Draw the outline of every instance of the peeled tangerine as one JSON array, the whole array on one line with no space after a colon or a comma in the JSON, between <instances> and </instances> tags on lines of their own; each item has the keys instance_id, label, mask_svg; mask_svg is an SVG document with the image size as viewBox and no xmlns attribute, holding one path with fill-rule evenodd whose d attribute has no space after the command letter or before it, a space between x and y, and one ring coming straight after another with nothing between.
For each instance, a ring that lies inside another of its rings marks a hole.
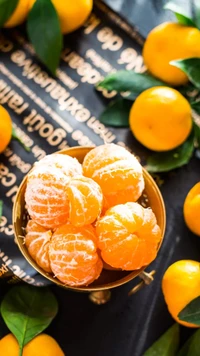
<instances>
[{"instance_id":1,"label":"peeled tangerine","mask_svg":"<svg viewBox=\"0 0 200 356\"><path fill-rule=\"evenodd\" d=\"M70 224L66 224L56 229L51 240L49 248L49 257L52 271L59 280L65 284L71 286L84 286L89 284L99 277L103 267L103 264L97 252L97 248L95 232L94 228L90 225L82 227L76 227Z\"/></svg>"},{"instance_id":2,"label":"peeled tangerine","mask_svg":"<svg viewBox=\"0 0 200 356\"><path fill-rule=\"evenodd\" d=\"M69 221L75 226L82 226L87 225L92 223L100 216L103 204L103 195L100 186L96 182L89 178L81 176L81 177L73 178L70 182L67 189L68 198L70 202L70 206Z\"/></svg>"},{"instance_id":3,"label":"peeled tangerine","mask_svg":"<svg viewBox=\"0 0 200 356\"><path fill-rule=\"evenodd\" d=\"M83 164L83 173L86 177L90 177L99 184L103 192L106 206L109 207L119 204L123 204L130 201L135 202L141 195L144 188L144 181L142 167L136 158L124 148L113 144L108 144L106 145L99 146L91 150L85 157Z\"/></svg>"},{"instance_id":4,"label":"peeled tangerine","mask_svg":"<svg viewBox=\"0 0 200 356\"><path fill-rule=\"evenodd\" d=\"M69 201L67 195L66 188L72 178L82 174L82 167L76 159L66 155L54 154L46 157L35 165L28 175L27 186L25 194L25 199L27 206L28 213L33 220L40 225L48 229L54 228L66 222L69 216Z\"/></svg>"},{"instance_id":5,"label":"peeled tangerine","mask_svg":"<svg viewBox=\"0 0 200 356\"><path fill-rule=\"evenodd\" d=\"M119 268L125 270L135 270L147 265L155 259L159 243L161 239L161 232L156 220L156 217L150 208L144 208L137 203L130 202L125 204L116 206L109 209L106 213L98 222L96 227L97 239L97 244L101 252L101 256L106 263L115 268Z\"/></svg>"},{"instance_id":6,"label":"peeled tangerine","mask_svg":"<svg viewBox=\"0 0 200 356\"><path fill-rule=\"evenodd\" d=\"M26 229L25 244L30 255L43 270L47 272L52 272L50 265L49 256L49 243L51 239L53 233L49 230L47 230L32 220L29 220Z\"/></svg>"}]
</instances>

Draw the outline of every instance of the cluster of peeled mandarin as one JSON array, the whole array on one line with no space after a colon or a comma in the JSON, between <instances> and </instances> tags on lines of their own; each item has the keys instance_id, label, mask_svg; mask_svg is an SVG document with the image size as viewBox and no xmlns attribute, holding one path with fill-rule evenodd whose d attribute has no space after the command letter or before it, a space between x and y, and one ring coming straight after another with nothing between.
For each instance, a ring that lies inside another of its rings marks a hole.
<instances>
[{"instance_id":1,"label":"cluster of peeled mandarin","mask_svg":"<svg viewBox=\"0 0 200 356\"><path fill-rule=\"evenodd\" d=\"M35 165L28 175L25 196L26 206L30 217L26 229L25 243L30 255L43 270L52 274L65 285L74 286L87 286L100 276L105 263L111 267L128 271L139 269L154 260L157 254L158 245L161 239L161 232L151 208L145 208L137 202L141 196L144 189L144 182L142 166L132 154L122 147L113 144L109 144L96 147L87 153L81 166L77 159L63 154L55 154L47 156Z\"/></svg>"}]
</instances>

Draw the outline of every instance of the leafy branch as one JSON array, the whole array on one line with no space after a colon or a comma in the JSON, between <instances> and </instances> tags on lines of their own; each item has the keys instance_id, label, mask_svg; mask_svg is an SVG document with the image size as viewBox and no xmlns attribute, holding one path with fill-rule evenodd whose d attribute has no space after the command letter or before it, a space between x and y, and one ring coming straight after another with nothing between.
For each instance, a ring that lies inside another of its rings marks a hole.
<instances>
[{"instance_id":1,"label":"leafy branch","mask_svg":"<svg viewBox=\"0 0 200 356\"><path fill-rule=\"evenodd\" d=\"M55 75L60 59L61 52L63 44L63 35L62 35L60 23L57 12L51 0L36 0L32 8L29 13L27 24L27 30L29 38L39 58L47 67L52 74ZM0 28L4 25L14 12L19 4L19 0L0 0Z\"/></svg>"},{"instance_id":2,"label":"leafy branch","mask_svg":"<svg viewBox=\"0 0 200 356\"><path fill-rule=\"evenodd\" d=\"M20 356L22 356L23 351L23 347L35 337L46 329L50 324L57 314L58 310L58 305L57 301L55 297L49 289L45 288L38 288L26 285L22 285L14 287L8 291L3 300L1 304L1 314L4 321L8 328L13 334L16 338L19 344L20 350Z\"/></svg>"}]
</instances>

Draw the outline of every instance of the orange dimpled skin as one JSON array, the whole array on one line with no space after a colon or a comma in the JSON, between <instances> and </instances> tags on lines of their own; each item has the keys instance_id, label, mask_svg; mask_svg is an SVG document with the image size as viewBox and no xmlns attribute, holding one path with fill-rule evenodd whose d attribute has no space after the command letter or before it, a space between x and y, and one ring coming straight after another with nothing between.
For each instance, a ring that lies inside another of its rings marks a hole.
<instances>
[{"instance_id":1,"label":"orange dimpled skin","mask_svg":"<svg viewBox=\"0 0 200 356\"><path fill-rule=\"evenodd\" d=\"M55 232L51 241L49 249L49 257L52 270L56 277L62 282L67 285L76 287L88 285L98 278L103 268L103 264L97 253L95 229L90 225L82 227L76 227L70 224L66 224L59 227Z\"/></svg>"},{"instance_id":2,"label":"orange dimpled skin","mask_svg":"<svg viewBox=\"0 0 200 356\"><path fill-rule=\"evenodd\" d=\"M45 157L43 160L35 164L28 176L25 197L28 212L31 218L37 222L40 225L50 229L66 223L69 216L69 202L67 197L66 188L73 176L79 176L82 172L82 168L78 161L68 156L56 154Z\"/></svg>"},{"instance_id":3,"label":"orange dimpled skin","mask_svg":"<svg viewBox=\"0 0 200 356\"><path fill-rule=\"evenodd\" d=\"M196 183L189 192L185 200L184 205L184 218L187 225L190 230L195 234L199 236L200 236L200 182Z\"/></svg>"},{"instance_id":4,"label":"orange dimpled skin","mask_svg":"<svg viewBox=\"0 0 200 356\"><path fill-rule=\"evenodd\" d=\"M157 224L155 216L150 208L145 209L139 204L130 202L122 205L118 205L108 210L105 215L98 222L96 228L98 243L98 247L100 248L102 257L105 262L115 268L120 268L124 270L135 270L147 265L154 260L157 254L158 246L161 239L161 232L159 227Z\"/></svg>"},{"instance_id":5,"label":"orange dimpled skin","mask_svg":"<svg viewBox=\"0 0 200 356\"><path fill-rule=\"evenodd\" d=\"M29 220L26 229L25 244L27 248L29 253L31 256L41 268L47 272L52 272L50 265L49 256L49 243L51 239L53 233L49 230L47 230L32 220Z\"/></svg>"},{"instance_id":6,"label":"orange dimpled skin","mask_svg":"<svg viewBox=\"0 0 200 356\"><path fill-rule=\"evenodd\" d=\"M83 164L83 173L84 175L93 179L99 184L107 201L109 202L109 206L118 203L124 203L130 201L136 201L141 195L144 188L144 183L142 167L136 158L132 154L122 147L112 144L105 145L99 146L89 152L85 157Z\"/></svg>"},{"instance_id":7,"label":"orange dimpled skin","mask_svg":"<svg viewBox=\"0 0 200 356\"><path fill-rule=\"evenodd\" d=\"M71 180L67 188L67 192L68 198L70 202L70 206L69 221L75 226L81 226L88 225L92 223L100 216L102 208L103 202L103 195L100 186L96 182L89 178L85 177L78 177Z\"/></svg>"}]
</instances>

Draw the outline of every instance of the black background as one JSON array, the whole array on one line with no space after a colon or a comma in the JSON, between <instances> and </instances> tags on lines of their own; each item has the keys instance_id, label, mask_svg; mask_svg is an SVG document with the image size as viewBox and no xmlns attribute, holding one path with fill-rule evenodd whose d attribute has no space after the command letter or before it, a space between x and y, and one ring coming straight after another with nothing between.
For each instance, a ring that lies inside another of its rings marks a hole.
<instances>
[{"instance_id":1,"label":"black background","mask_svg":"<svg viewBox=\"0 0 200 356\"><path fill-rule=\"evenodd\" d=\"M142 290L132 297L128 297L128 292L137 281L133 281L112 291L112 299L108 304L101 306L94 305L88 300L88 295L70 292L56 287L52 287L59 301L60 307L59 313L47 332L55 337L60 344L67 356L141 356L144 352L173 322L167 310L161 291L161 280L164 272L171 263L180 259L190 259L199 260L200 240L189 231L184 223L182 209L185 197L190 188L199 181L200 173L199 160L194 157L188 165L169 174L164 176L164 183L161 189L166 204L167 216L167 229L164 242L156 261L148 268L157 270L154 283ZM122 1L106 0L110 5L121 13L140 30L142 35L146 35L150 29L171 16L168 12L162 12L162 1L158 0L130 0ZM192 331L183 327L181 327L181 342L183 343ZM132 143L136 151L142 151L141 146L133 140ZM8 333L2 324L1 330L3 335ZM132 138L127 131L127 138L128 144ZM7 289L6 285L0 292L2 296Z\"/></svg>"}]
</instances>

